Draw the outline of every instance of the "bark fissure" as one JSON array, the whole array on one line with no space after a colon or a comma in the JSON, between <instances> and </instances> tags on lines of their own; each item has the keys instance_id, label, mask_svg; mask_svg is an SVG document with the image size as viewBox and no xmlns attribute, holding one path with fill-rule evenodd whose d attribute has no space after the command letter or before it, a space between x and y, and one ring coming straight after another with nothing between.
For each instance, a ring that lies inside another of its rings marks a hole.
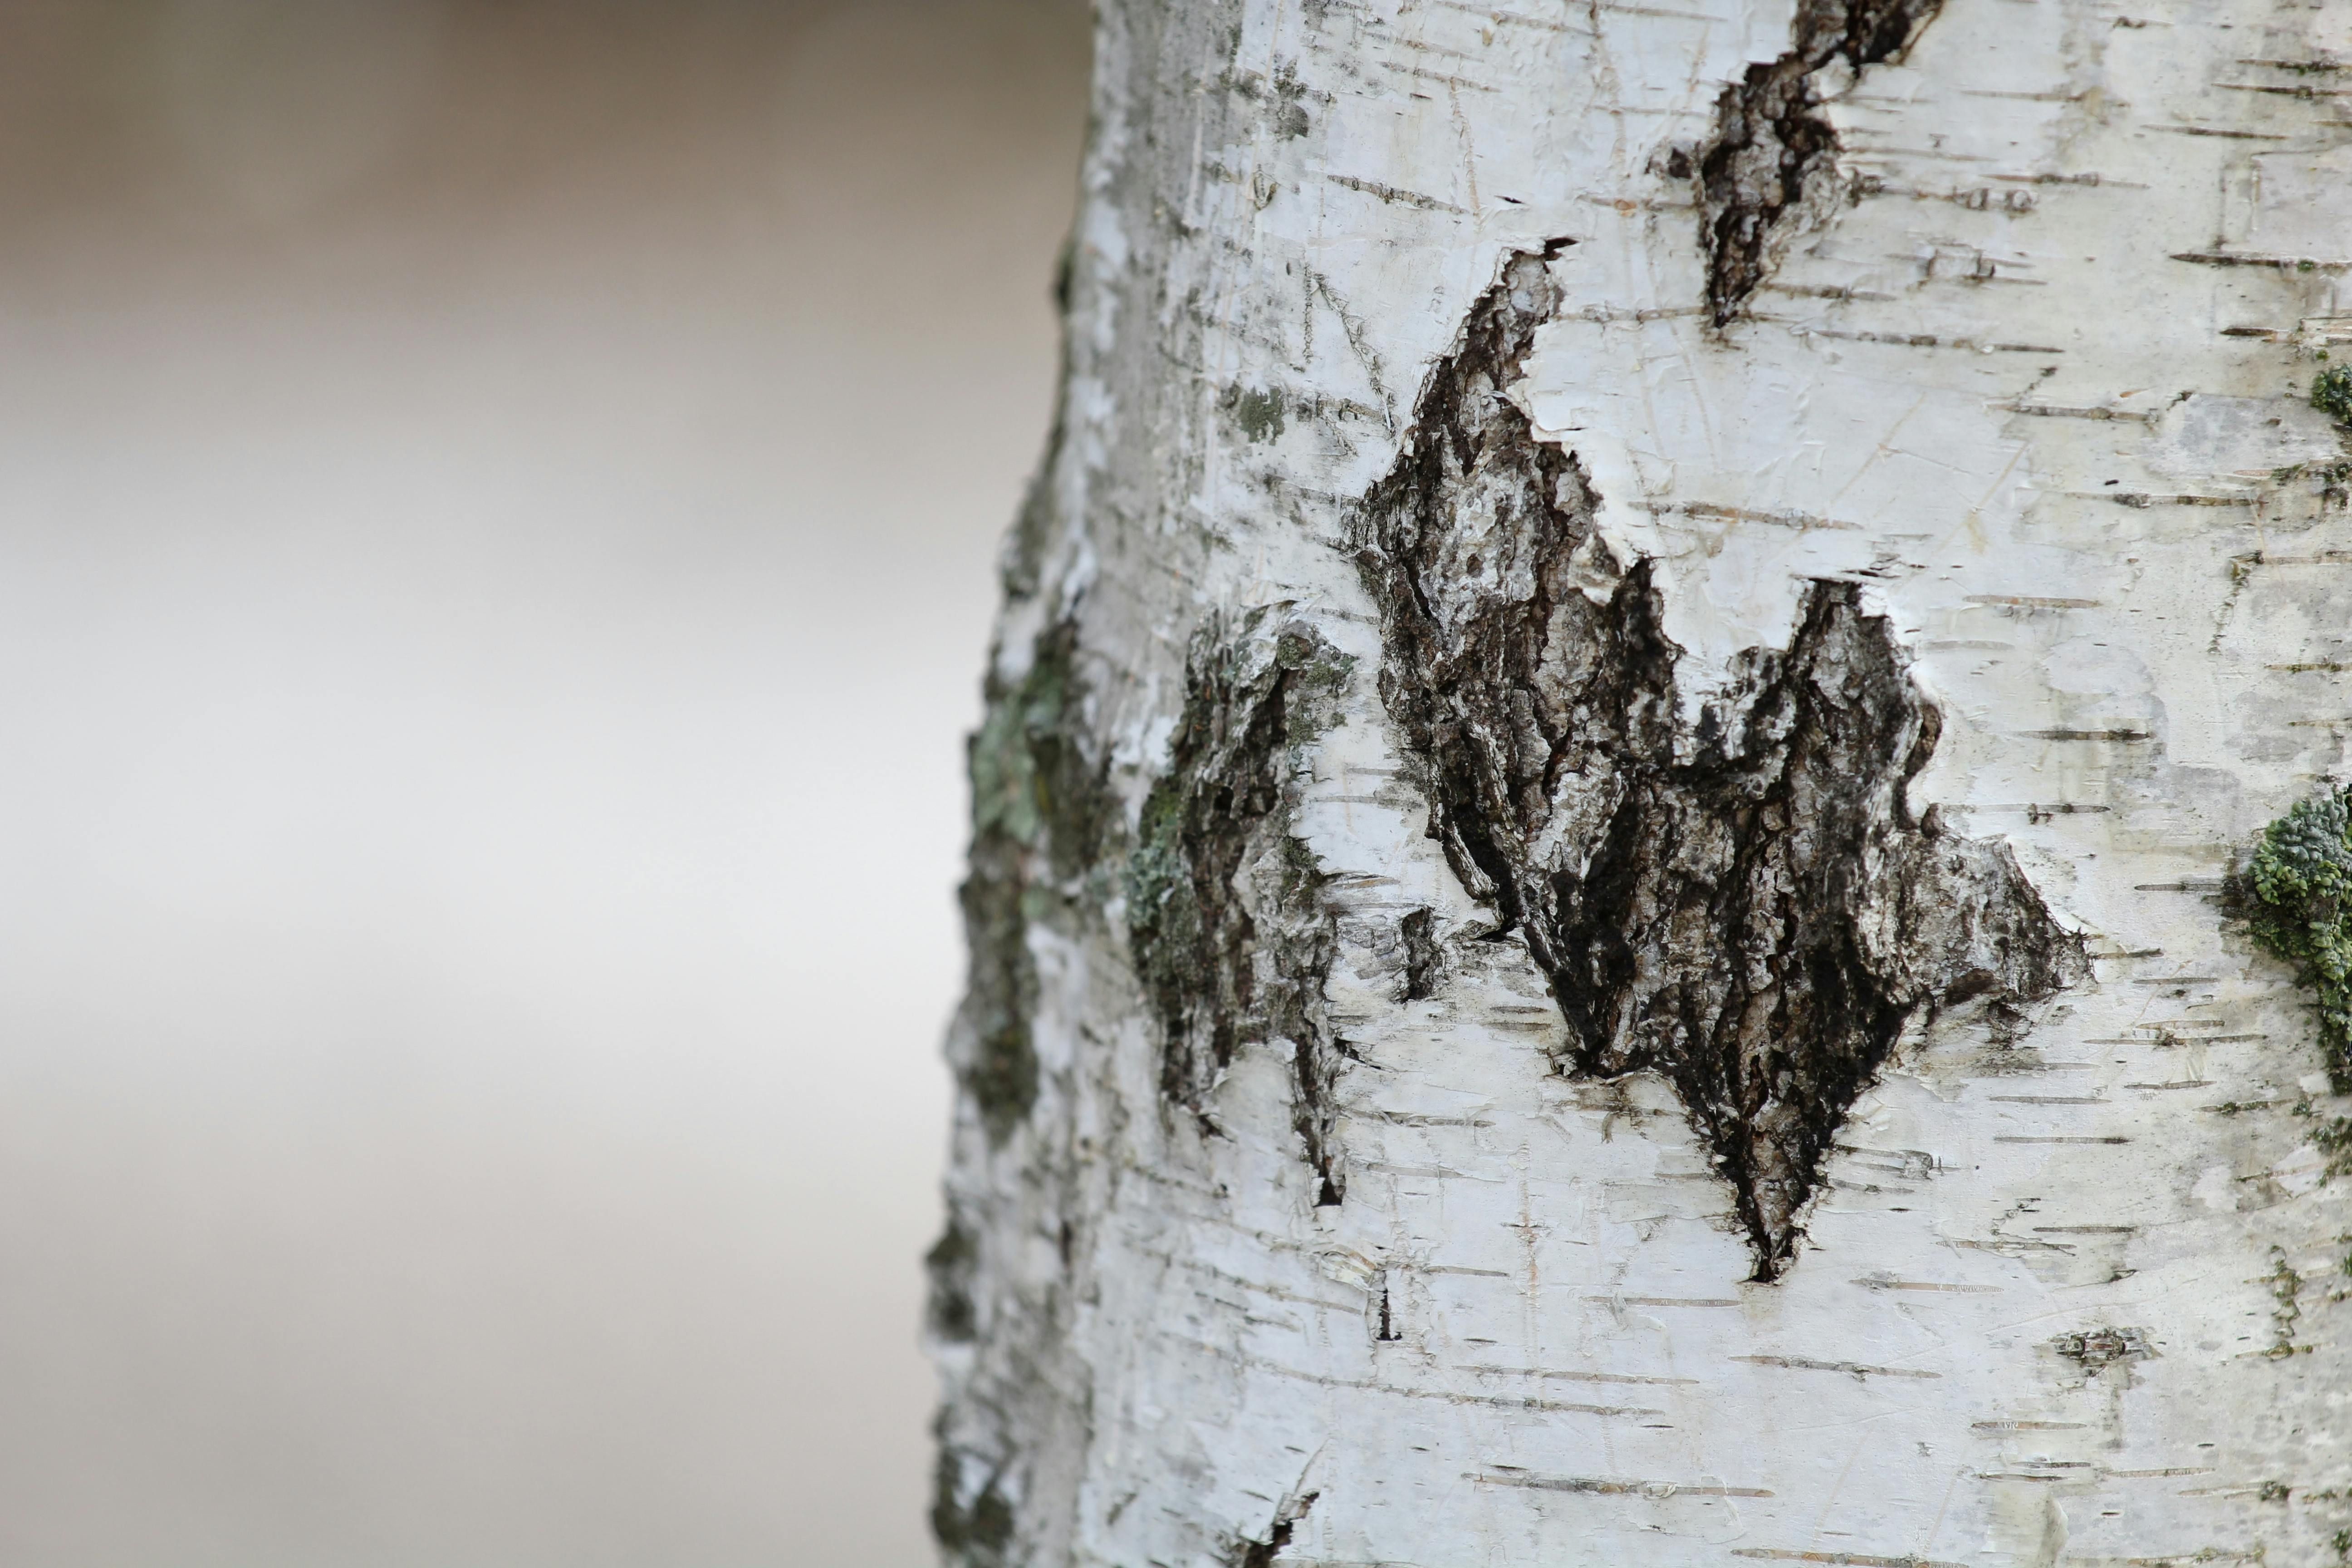
<instances>
[{"instance_id":1,"label":"bark fissure","mask_svg":"<svg viewBox=\"0 0 2352 1568\"><path fill-rule=\"evenodd\" d=\"M1853 70L1900 58L1939 9L1942 0L1800 0L1792 23L1790 48L1772 61L1749 65L1739 81L1726 86L1717 101L1716 133L1695 153L1676 153L1669 172L1698 181L1709 310L1717 327L1731 321L1771 269L1776 246L1784 243L1804 208L1832 204L1837 135L1821 103L1819 74L1836 64Z\"/></svg>"},{"instance_id":2,"label":"bark fissure","mask_svg":"<svg viewBox=\"0 0 2352 1568\"><path fill-rule=\"evenodd\" d=\"M1128 876L1130 953L1161 1035L1161 1093L1213 1131L1207 1099L1244 1043L1286 1039L1293 1048L1294 1122L1317 1180L1318 1205L1339 1203L1345 1177L1333 1162L1331 1083L1339 1050L1328 1016L1323 990L1336 951L1336 921L1321 893L1324 878L1308 848L1290 831L1301 748L1328 725L1348 664L1309 625L1259 608L1231 623L1214 617L1193 637L1186 672L1187 698L1166 770L1147 796Z\"/></svg>"},{"instance_id":3,"label":"bark fissure","mask_svg":"<svg viewBox=\"0 0 2352 1568\"><path fill-rule=\"evenodd\" d=\"M1461 349L1433 374L1398 464L1368 496L1355 522L1360 571L1383 610L1382 699L1423 772L1434 837L1468 892L1495 906L1547 973L1571 1035L1561 1069L1600 1079L1647 1068L1669 1079L1731 1190L1762 1281L1787 1267L1838 1128L1915 1015L1969 1002L2012 1011L2084 975L2083 944L2054 921L2003 844L1964 838L1912 817L1905 790L1934 749L1939 717L1916 689L1890 628L1846 582L1810 584L1787 648L1748 650L1722 690L1687 716L1649 563L1621 569L1593 528L1594 498L1573 456L1541 441L1506 391L1557 299L1545 252L1517 257L1470 314Z\"/></svg>"}]
</instances>

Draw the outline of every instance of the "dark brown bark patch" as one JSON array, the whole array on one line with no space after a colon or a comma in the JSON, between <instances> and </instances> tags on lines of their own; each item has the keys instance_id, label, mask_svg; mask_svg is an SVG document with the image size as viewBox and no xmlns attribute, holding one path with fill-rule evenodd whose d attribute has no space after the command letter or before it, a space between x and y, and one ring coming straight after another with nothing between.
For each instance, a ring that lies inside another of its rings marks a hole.
<instances>
[{"instance_id":1,"label":"dark brown bark patch","mask_svg":"<svg viewBox=\"0 0 2352 1568\"><path fill-rule=\"evenodd\" d=\"M1771 268L1773 247L1802 203L1834 198L1825 184L1834 178L1835 132L1817 96L1817 73L1838 63L1853 70L1900 58L1940 7L1941 0L1799 0L1789 50L1770 62L1753 64L1718 97L1715 135L1695 153L1676 152L1669 161L1669 173L1697 178L1702 216L1702 243L1708 263L1708 305L1716 326L1734 319Z\"/></svg>"},{"instance_id":2,"label":"dark brown bark patch","mask_svg":"<svg viewBox=\"0 0 2352 1568\"><path fill-rule=\"evenodd\" d=\"M2081 940L2057 926L2002 842L1958 837L1911 816L1905 790L1933 751L1939 718L1913 684L1892 631L1847 583L1811 584L1787 648L1749 650L1724 690L1687 713L1647 563L1622 571L1592 530L1593 497L1572 456L1541 441L1507 392L1538 326L1559 303L1542 255L1520 255L1471 312L1461 349L1433 373L1399 462L1364 500L1355 523L1361 574L1383 611L1382 699L1423 773L1435 837L1468 892L1494 906L1547 973L1571 1035L1561 1070L1600 1079L1649 1068L1671 1081L1733 1194L1762 1281L1787 1267L1835 1132L1915 1014L1970 1002L2009 1011L2052 994L2086 973Z\"/></svg>"},{"instance_id":3,"label":"dark brown bark patch","mask_svg":"<svg viewBox=\"0 0 2352 1568\"><path fill-rule=\"evenodd\" d=\"M1404 957L1404 984L1402 993L1403 1000L1423 1000L1434 996L1444 976L1444 951L1436 935L1433 911L1424 907L1409 912L1400 921L1399 936Z\"/></svg>"},{"instance_id":4,"label":"dark brown bark patch","mask_svg":"<svg viewBox=\"0 0 2352 1568\"><path fill-rule=\"evenodd\" d=\"M1186 700L1167 767L1145 801L1128 873L1128 921L1133 963L1162 1037L1161 1088L1168 1103L1188 1110L1213 1132L1205 1107L1218 1077L1246 1042L1286 1039L1294 1050L1294 1121L1318 1181L1318 1203L1338 1204L1345 1181L1333 1161L1331 1086L1337 1050L1322 991L1337 948L1335 921L1322 896L1323 877L1307 847L1290 832L1301 749L1329 724L1349 662L1305 622L1261 608L1234 620L1214 617L1193 637L1186 669Z\"/></svg>"}]
</instances>

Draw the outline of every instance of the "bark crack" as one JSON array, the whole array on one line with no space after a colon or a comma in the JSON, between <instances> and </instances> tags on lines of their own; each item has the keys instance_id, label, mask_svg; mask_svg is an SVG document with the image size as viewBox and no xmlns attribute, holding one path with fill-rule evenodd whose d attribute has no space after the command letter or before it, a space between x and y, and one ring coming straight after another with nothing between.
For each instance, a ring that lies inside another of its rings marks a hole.
<instances>
[{"instance_id":1,"label":"bark crack","mask_svg":"<svg viewBox=\"0 0 2352 1568\"><path fill-rule=\"evenodd\" d=\"M1461 348L1434 370L1397 465L1367 496L1353 524L1361 575L1383 611L1382 698L1424 780L1433 836L1469 893L1494 906L1547 973L1572 1037L1560 1070L1598 1079L1653 1068L1671 1082L1731 1190L1762 1281L1788 1266L1836 1131L1913 1016L1970 1002L2011 1012L2084 975L2083 942L2056 924L2001 841L1962 838L1911 816L1905 790L1934 750L1939 715L1916 689L1890 628L1845 582L1811 583L1787 648L1748 650L1725 690L1687 719L1649 563L1621 569L1593 529L1594 497L1573 456L1540 440L1507 390L1559 296L1545 265L1557 247L1514 258L1468 316Z\"/></svg>"}]
</instances>

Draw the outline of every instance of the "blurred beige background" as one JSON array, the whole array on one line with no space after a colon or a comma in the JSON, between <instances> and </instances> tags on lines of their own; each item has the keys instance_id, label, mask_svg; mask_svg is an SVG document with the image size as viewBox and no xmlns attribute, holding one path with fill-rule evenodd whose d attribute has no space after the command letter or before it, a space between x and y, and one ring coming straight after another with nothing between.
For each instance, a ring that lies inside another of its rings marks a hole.
<instances>
[{"instance_id":1,"label":"blurred beige background","mask_svg":"<svg viewBox=\"0 0 2352 1568\"><path fill-rule=\"evenodd\" d=\"M1075 0L0 0L0 1568L718 1568L922 1563L930 1378L913 1343L948 1098L936 1041L961 974L950 894L962 837L960 760L992 606L993 550L1045 430L1055 350L1045 292L1074 190L1087 39Z\"/></svg>"}]
</instances>

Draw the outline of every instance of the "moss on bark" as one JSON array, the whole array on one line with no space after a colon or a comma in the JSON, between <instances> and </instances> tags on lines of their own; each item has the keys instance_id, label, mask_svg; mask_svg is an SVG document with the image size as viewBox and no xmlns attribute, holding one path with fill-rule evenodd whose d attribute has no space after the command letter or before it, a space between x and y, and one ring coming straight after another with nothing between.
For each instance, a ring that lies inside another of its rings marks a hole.
<instances>
[{"instance_id":1,"label":"moss on bark","mask_svg":"<svg viewBox=\"0 0 2352 1568\"><path fill-rule=\"evenodd\" d=\"M2252 898L2249 924L2259 945L2297 967L2299 977L2317 993L2322 1052L2332 1087L2336 1093L2352 1092L2352 790L2341 790L2299 804L2266 827L2254 850L2244 886Z\"/></svg>"}]
</instances>

